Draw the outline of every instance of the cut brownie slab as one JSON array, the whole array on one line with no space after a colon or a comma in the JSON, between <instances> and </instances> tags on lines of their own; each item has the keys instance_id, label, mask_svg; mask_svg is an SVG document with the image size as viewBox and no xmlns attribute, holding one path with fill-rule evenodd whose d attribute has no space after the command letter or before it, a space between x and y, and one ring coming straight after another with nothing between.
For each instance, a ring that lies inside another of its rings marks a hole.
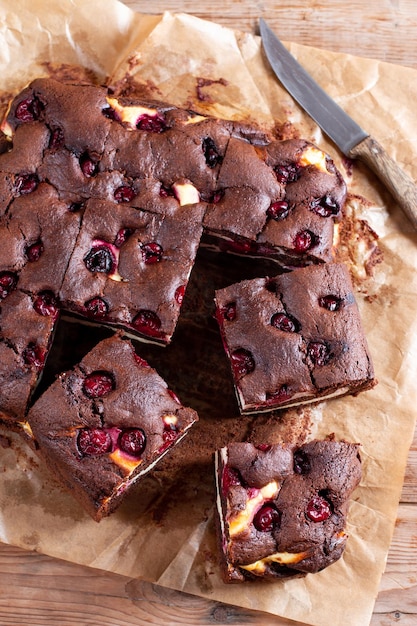
<instances>
[{"instance_id":1,"label":"cut brownie slab","mask_svg":"<svg viewBox=\"0 0 417 626\"><path fill-rule=\"evenodd\" d=\"M348 536L345 529L349 500L361 477L359 445L329 438L322 441L315 440L297 447L289 444L257 445L250 443L233 443L215 452L215 466L217 497L217 526L221 557L222 573L225 582L296 577L317 572L332 564L342 556Z\"/></svg>"},{"instance_id":2,"label":"cut brownie slab","mask_svg":"<svg viewBox=\"0 0 417 626\"><path fill-rule=\"evenodd\" d=\"M217 182L217 187L207 211L204 223L207 241L213 243L223 250L256 256L267 256L290 268L331 261L333 257L333 240L334 222L340 220L346 196L346 184L329 156L309 142L302 140L273 141L264 147L257 147L238 140L231 140L228 145Z\"/></svg>"},{"instance_id":3,"label":"cut brownie slab","mask_svg":"<svg viewBox=\"0 0 417 626\"><path fill-rule=\"evenodd\" d=\"M272 141L266 134L248 125L207 117L163 103L155 103L127 98L117 98L104 88L85 85L64 85L50 79L37 79L13 100L2 129L19 143L18 132L24 127L43 129L47 143L40 164L31 166L40 180L47 180L58 189L61 199L75 203L91 197L133 203L150 182L158 183L161 194L175 194L174 185L184 179L193 187L198 198L209 204L204 221L206 243L228 251L272 258L289 268L332 260L333 224L340 218L346 195L345 182L329 156L306 140ZM0 179L0 193L7 204L13 182L3 175ZM13 149L6 159L13 161Z\"/></svg>"},{"instance_id":4,"label":"cut brownie slab","mask_svg":"<svg viewBox=\"0 0 417 626\"><path fill-rule=\"evenodd\" d=\"M244 281L216 292L216 316L219 323L225 349L230 361L239 405L242 413L256 413L351 394L370 388L375 384L373 366L364 334L348 270L343 264L329 263L306 267L272 278L263 278Z\"/></svg>"},{"instance_id":5,"label":"cut brownie slab","mask_svg":"<svg viewBox=\"0 0 417 626\"><path fill-rule=\"evenodd\" d=\"M159 215L141 211L130 206L107 201L90 200L86 202L82 225L60 294L63 306L102 323L116 324L145 339L162 344L169 343L175 328L188 279L194 263L202 231L201 217L202 213L198 206L179 206L173 215Z\"/></svg>"},{"instance_id":6,"label":"cut brownie slab","mask_svg":"<svg viewBox=\"0 0 417 626\"><path fill-rule=\"evenodd\" d=\"M15 288L9 274L0 271L0 421L6 423L10 428L18 430L25 427L25 415L29 402L43 371L47 355L49 351L59 312L55 298L48 292L32 296L26 294Z\"/></svg>"},{"instance_id":7,"label":"cut brownie slab","mask_svg":"<svg viewBox=\"0 0 417 626\"><path fill-rule=\"evenodd\" d=\"M28 414L28 423L41 455L53 473L73 494L96 521L112 512L119 504L131 485L147 473L167 452L181 440L198 417L194 410L182 406L175 394L169 390L166 383L149 364L137 355L130 341L116 335L97 344L74 369L60 375L36 402Z\"/></svg>"}]
</instances>

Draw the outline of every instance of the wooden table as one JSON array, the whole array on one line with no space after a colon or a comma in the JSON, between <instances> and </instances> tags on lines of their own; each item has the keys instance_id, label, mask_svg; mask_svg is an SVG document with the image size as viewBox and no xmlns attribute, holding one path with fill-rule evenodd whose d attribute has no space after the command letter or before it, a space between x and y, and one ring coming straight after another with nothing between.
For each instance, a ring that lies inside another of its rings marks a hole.
<instances>
[{"instance_id":1,"label":"wooden table","mask_svg":"<svg viewBox=\"0 0 417 626\"><path fill-rule=\"evenodd\" d=\"M37 626L58 625L131 626L154 625L253 624L279 626L295 624L289 621L189 596L113 574L90 569L5 545L0 545L0 626ZM417 68L417 8L415 0L369 0L365 2L338 0L323 2L316 0L215 0L198 4L191 0L152 0L125 0L125 4L143 13L160 13L164 11L185 12L248 32L256 32L258 17L264 17L282 39L405 65ZM396 527L372 620L372 626L387 626L394 624L417 626L417 429L408 462Z\"/></svg>"}]
</instances>

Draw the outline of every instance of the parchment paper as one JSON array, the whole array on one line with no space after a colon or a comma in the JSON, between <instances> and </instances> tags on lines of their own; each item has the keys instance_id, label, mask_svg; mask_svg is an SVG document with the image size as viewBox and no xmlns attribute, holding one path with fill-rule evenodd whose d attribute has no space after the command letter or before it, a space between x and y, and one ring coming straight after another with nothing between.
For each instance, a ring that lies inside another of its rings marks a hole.
<instances>
[{"instance_id":1,"label":"parchment paper","mask_svg":"<svg viewBox=\"0 0 417 626\"><path fill-rule=\"evenodd\" d=\"M116 89L133 90L214 115L249 120L269 128L280 137L296 134L311 140L330 153L347 180L350 194L338 257L349 264L379 384L369 392L307 408L252 418L239 417L229 374L216 327L211 317L213 290L233 280L273 271L268 265L200 252L185 300L182 317L170 348L144 348L144 354L184 401L198 410L201 420L188 437L145 481L137 485L117 513L97 524L58 486L19 436L1 430L0 467L0 541L132 577L140 577L175 589L312 624L334 623L364 626L369 622L392 536L407 456L415 425L417 338L417 236L385 190L364 167L346 162L275 80L262 55L259 37L244 34L186 15L142 16L117 3L76 0L1 0L0 5L0 56L2 104L35 76L46 75L110 83ZM279 440L286 437L297 441L331 434L362 444L363 479L353 498L348 521L349 538L344 558L323 572L287 582L226 586L219 579L213 519L212 451L228 439ZM410 69L288 43L291 50L326 90L417 179L417 122L411 105L417 97L417 72ZM60 326L42 385L49 384L56 372L71 365L108 331L85 329L65 320Z\"/></svg>"}]
</instances>

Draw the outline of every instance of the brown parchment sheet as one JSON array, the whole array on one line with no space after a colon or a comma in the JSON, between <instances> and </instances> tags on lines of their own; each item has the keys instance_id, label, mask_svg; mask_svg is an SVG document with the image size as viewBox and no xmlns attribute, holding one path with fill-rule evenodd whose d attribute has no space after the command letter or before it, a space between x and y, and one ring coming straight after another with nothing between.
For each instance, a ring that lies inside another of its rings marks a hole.
<instances>
[{"instance_id":1,"label":"brown parchment sheet","mask_svg":"<svg viewBox=\"0 0 417 626\"><path fill-rule=\"evenodd\" d=\"M134 91L209 114L254 122L283 137L298 134L329 152L345 177L349 191L345 222L340 231L340 260L348 262L379 385L356 397L339 398L313 407L254 417L239 417L227 364L212 313L213 291L233 281L274 272L270 264L200 251L184 302L183 311L171 347L143 347L143 354L185 403L199 410L200 421L181 444L133 491L117 512L97 525L57 484L22 440L5 430L0 430L0 541L132 577L142 578L174 589L316 625L328 623L364 626L369 623L391 540L409 447L413 436L417 402L414 367L417 360L417 236L383 187L363 166L346 161L278 84L264 59L259 38L186 15L147 16L136 14L120 3L76 0L0 0L0 39L1 101L4 110L8 98L38 75L111 84L117 90ZM214 498L212 451L229 440L302 440L330 435L361 443L363 479L353 498L348 519L349 540L343 559L322 572L297 580L227 586L220 581L213 522ZM411 105L417 97L417 72L411 69L288 43L292 52L344 109L369 131L416 180L417 176L417 120ZM84 327L66 320L61 321L41 387L47 385L56 373L70 366L109 331Z\"/></svg>"}]
</instances>

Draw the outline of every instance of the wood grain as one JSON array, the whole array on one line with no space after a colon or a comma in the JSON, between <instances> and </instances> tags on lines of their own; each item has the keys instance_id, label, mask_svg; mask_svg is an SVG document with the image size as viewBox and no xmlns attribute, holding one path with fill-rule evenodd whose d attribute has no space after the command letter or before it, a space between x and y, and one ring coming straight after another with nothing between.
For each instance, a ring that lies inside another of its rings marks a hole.
<instances>
[{"instance_id":1,"label":"wood grain","mask_svg":"<svg viewBox=\"0 0 417 626\"><path fill-rule=\"evenodd\" d=\"M125 4L139 12L157 14L165 11L190 13L201 18L215 21L229 27L252 33L257 32L258 17L263 17L276 31L281 39L335 51L367 57L417 68L417 48L415 44L417 27L417 11L415 0L335 0L296 0L290 1L250 0L213 0L197 3L192 0L170 0L149 2L145 0L124 0Z\"/></svg>"},{"instance_id":2,"label":"wood grain","mask_svg":"<svg viewBox=\"0 0 417 626\"><path fill-rule=\"evenodd\" d=\"M199 626L210 624L221 626L233 625L298 626L294 622L186 595L143 582L61 561L6 545L0 545L0 626L116 626L175 625ZM199 3L189 0L155 0L151 3L144 0L125 0L125 4L143 13L186 12L244 31L256 32L258 17L263 16L282 39L356 55L369 57L417 68L417 12L415 0L327 0L284 0L280 1L262 0L213 0ZM373 616L371 626L417 626L417 435L416 431L409 457L395 531ZM333 626L362 626L345 624Z\"/></svg>"},{"instance_id":3,"label":"wood grain","mask_svg":"<svg viewBox=\"0 0 417 626\"><path fill-rule=\"evenodd\" d=\"M398 165L389 155L385 150L376 140L369 136L352 148L348 154L349 157L363 161L378 177L389 191L398 204L403 210L413 227L417 230L417 188L414 182Z\"/></svg>"}]
</instances>

